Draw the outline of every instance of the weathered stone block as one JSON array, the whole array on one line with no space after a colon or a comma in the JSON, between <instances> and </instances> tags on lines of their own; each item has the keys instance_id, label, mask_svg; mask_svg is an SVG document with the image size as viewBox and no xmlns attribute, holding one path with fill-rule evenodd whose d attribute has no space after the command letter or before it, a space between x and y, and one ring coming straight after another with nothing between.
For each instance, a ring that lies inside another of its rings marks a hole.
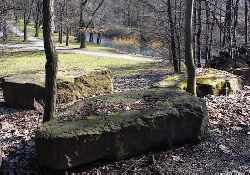
<instances>
[{"instance_id":1,"label":"weathered stone block","mask_svg":"<svg viewBox=\"0 0 250 175\"><path fill-rule=\"evenodd\" d=\"M226 95L235 94L237 90L243 89L242 88L242 81L240 77L225 71L218 70L210 68L208 69L198 69L196 73L197 79L197 90L198 96L204 96L209 94L218 96L219 95ZM161 88L173 88L179 90L186 90L187 85L186 76L185 74L174 74L176 75L168 76L160 82L155 84L153 87L156 88L160 87Z\"/></svg>"},{"instance_id":2,"label":"weathered stone block","mask_svg":"<svg viewBox=\"0 0 250 175\"><path fill-rule=\"evenodd\" d=\"M42 84L40 75L20 75L16 76L6 77L3 80L3 87L2 85L4 99L7 105L14 107L35 108L35 100L39 101L43 99L45 95L45 90Z\"/></svg>"},{"instance_id":3,"label":"weathered stone block","mask_svg":"<svg viewBox=\"0 0 250 175\"><path fill-rule=\"evenodd\" d=\"M107 70L97 70L92 72L86 73L79 72L70 74L66 76L60 76L57 83L58 91L58 103L67 103L71 101L76 100L82 97L87 97L112 93L113 90L112 75L111 71ZM35 101L42 101L45 99L44 74L40 73L34 74L27 74L15 75L3 78L2 89L3 87L3 95L5 100L8 105L13 107L30 108L35 108Z\"/></svg>"},{"instance_id":4,"label":"weathered stone block","mask_svg":"<svg viewBox=\"0 0 250 175\"><path fill-rule=\"evenodd\" d=\"M200 99L180 92L168 91L165 88L160 90L148 90L144 92L126 92L126 94L117 94L105 97L97 97L97 101L103 101L108 104L116 102L118 103L125 98L143 101L146 108L138 110L115 112L108 114L90 115L81 120L64 121L60 120L54 120L47 123L43 124L36 134L35 140L38 159L41 166L56 170L61 170L75 167L100 160L120 160L136 154L142 153L157 148L167 148L176 145L199 141L206 135L208 118L207 117L207 109L204 101ZM78 104L71 109L77 110L81 109L81 105Z\"/></svg>"}]
</instances>

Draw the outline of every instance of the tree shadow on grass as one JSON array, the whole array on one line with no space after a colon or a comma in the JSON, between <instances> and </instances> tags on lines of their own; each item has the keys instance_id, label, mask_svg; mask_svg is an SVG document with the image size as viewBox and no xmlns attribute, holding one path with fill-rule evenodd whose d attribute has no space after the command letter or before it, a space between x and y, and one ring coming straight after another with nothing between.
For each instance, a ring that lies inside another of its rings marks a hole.
<instances>
[{"instance_id":1,"label":"tree shadow on grass","mask_svg":"<svg viewBox=\"0 0 250 175\"><path fill-rule=\"evenodd\" d=\"M173 72L173 70L171 66L169 65L163 65L162 63L156 62L153 62L149 63L140 63L132 65L125 65L120 67L114 66L106 67L108 68L113 72L114 76L120 77L133 75L142 74L142 75L145 74L162 73L169 74Z\"/></svg>"},{"instance_id":2,"label":"tree shadow on grass","mask_svg":"<svg viewBox=\"0 0 250 175\"><path fill-rule=\"evenodd\" d=\"M12 59L10 58L15 57L15 58L24 57L29 57L33 56L44 55L44 51L40 51L34 50L36 51L27 51L11 52L4 52L4 54L2 55L0 55L0 60L2 61L8 58Z\"/></svg>"}]
</instances>

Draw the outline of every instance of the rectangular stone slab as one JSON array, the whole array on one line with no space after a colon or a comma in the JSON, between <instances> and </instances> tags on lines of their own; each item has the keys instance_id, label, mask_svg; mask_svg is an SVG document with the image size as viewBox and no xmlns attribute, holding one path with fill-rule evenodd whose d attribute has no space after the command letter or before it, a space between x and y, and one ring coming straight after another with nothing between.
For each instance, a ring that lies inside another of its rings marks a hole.
<instances>
[{"instance_id":1,"label":"rectangular stone slab","mask_svg":"<svg viewBox=\"0 0 250 175\"><path fill-rule=\"evenodd\" d=\"M56 120L46 123L37 131L35 139L36 148L38 155L39 164L44 167L56 170L62 170L79 166L100 160L119 160L157 148L166 148L176 145L196 142L201 140L206 135L208 118L207 117L207 109L204 101L198 98L192 97L183 93L171 91L161 90L160 89L147 91L141 94L145 101L149 103L157 103L158 105L149 109L137 111L131 111L116 113L104 117L91 115L86 119L75 121L64 121ZM133 92L130 96L133 97ZM107 98L111 101L114 100Z\"/></svg>"},{"instance_id":2,"label":"rectangular stone slab","mask_svg":"<svg viewBox=\"0 0 250 175\"><path fill-rule=\"evenodd\" d=\"M78 99L84 97L89 97L98 95L102 95L112 93L113 89L112 75L111 71L107 70L94 70L96 71L86 73L78 72L68 72L68 75L63 76L59 76L57 82L58 95L57 102L60 103L67 103ZM44 101L45 97L45 86L44 88L45 75L42 73L36 73L32 74L26 74L14 75L7 77L3 78L2 88L5 101L9 106L14 107L33 109L35 108L35 101Z\"/></svg>"}]
</instances>

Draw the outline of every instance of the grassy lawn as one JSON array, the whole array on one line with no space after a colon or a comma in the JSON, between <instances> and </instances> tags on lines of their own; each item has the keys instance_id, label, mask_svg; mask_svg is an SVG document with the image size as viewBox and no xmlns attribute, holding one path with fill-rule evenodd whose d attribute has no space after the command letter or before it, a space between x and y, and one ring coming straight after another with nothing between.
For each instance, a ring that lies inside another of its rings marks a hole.
<instances>
[{"instance_id":1,"label":"grassy lawn","mask_svg":"<svg viewBox=\"0 0 250 175\"><path fill-rule=\"evenodd\" d=\"M87 56L79 54L72 54L60 53L59 56L59 75L74 69L82 69L86 71L90 71L96 69L102 69L107 68L111 69L115 76L123 76L136 75L146 71L150 72L152 70L168 72L173 71L168 67L166 67L157 63L149 63L145 61L139 60L140 61L125 59L110 58ZM44 72L45 62L45 57L44 52L24 52L10 53L0 56L0 77L7 76L7 75L16 74L36 72ZM110 48L99 45L92 43L87 43L87 47L85 50L97 52L105 52L114 53L115 49ZM73 36L70 36L70 44L67 48L79 48L80 44L77 42ZM13 35L10 41L12 44L18 43L22 43L23 38L18 37ZM58 33L54 33L53 38L55 42L58 47L65 47L65 36L64 39L64 43L59 45L58 41ZM30 23L28 27L28 32L29 36L33 36L35 32L34 24ZM19 20L18 26L21 31L23 30L23 21ZM42 39L42 33L40 30L40 36Z\"/></svg>"},{"instance_id":2,"label":"grassy lawn","mask_svg":"<svg viewBox=\"0 0 250 175\"><path fill-rule=\"evenodd\" d=\"M86 71L91 71L95 69L101 69L108 68L112 70L115 76L123 76L131 74L135 74L139 73L143 69L158 69L160 66L156 67L155 63L147 63L140 60L140 61L122 59L112 58L105 58L86 56L78 54L59 54L59 74L65 72L76 69L83 69ZM35 72L39 72L44 71L45 61L45 56L43 52L21 52L17 53L12 53L6 54L0 57L0 77L7 76L7 75L25 73Z\"/></svg>"}]
</instances>

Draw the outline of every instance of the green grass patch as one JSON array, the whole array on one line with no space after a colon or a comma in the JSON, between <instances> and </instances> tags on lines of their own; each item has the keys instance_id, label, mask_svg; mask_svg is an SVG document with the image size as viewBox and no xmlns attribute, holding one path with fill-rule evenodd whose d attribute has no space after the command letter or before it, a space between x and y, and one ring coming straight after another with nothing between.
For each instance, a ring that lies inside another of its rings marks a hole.
<instances>
[{"instance_id":1,"label":"green grass patch","mask_svg":"<svg viewBox=\"0 0 250 175\"><path fill-rule=\"evenodd\" d=\"M121 74L125 75L129 73L138 71L135 69L142 69L144 66L148 68L151 66L143 63L146 63L141 60L139 61L123 59L112 58L98 57L87 56L79 54L59 54L59 72L66 72L69 70L79 69L83 69L88 72L96 69L102 69L109 68L117 75L121 75ZM46 60L43 52L20 52L16 53L12 53L6 54L0 57L0 77L5 76L12 74L28 73L33 72L39 72L44 71L45 63Z\"/></svg>"},{"instance_id":2,"label":"green grass patch","mask_svg":"<svg viewBox=\"0 0 250 175\"><path fill-rule=\"evenodd\" d=\"M110 67L110 68L116 77L125 77L130 76L141 75L146 73L149 74L154 73L154 74L158 72L160 73L165 72L163 73L169 74L173 73L173 69L171 66L167 66L163 64L160 62L142 62L138 64L133 64L117 67Z\"/></svg>"}]
</instances>

